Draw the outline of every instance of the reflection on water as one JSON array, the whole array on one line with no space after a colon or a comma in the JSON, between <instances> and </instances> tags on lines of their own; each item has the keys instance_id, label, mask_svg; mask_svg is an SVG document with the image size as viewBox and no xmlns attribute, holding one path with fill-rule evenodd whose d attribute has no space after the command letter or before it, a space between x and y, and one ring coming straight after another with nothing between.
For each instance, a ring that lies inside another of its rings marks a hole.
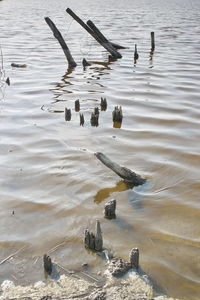
<instances>
[{"instance_id":1,"label":"reflection on water","mask_svg":"<svg viewBox=\"0 0 200 300\"><path fill-rule=\"evenodd\" d=\"M6 278L22 283L45 278L41 266L41 257L53 248L52 259L69 269L79 269L84 261L97 271L101 260L84 250L82 241L84 229L94 223L97 218L101 220L105 244L119 256L127 259L127 253L134 247L139 247L141 255L141 266L145 273L150 274L154 281L170 295L181 299L199 300L200 289L199 280L200 209L199 198L200 186L199 182L200 114L199 94L200 68L199 58L200 48L199 20L200 2L195 0L160 1L156 0L130 1L98 1L84 0L80 2L69 0L68 5L84 19L92 19L110 40L129 47L119 50L124 58L117 60L111 59L106 51L98 45L65 13L67 3L63 0L36 1L14 0L0 1L1 18L0 22L4 69L11 82L10 87L1 80L0 109L0 129L1 135L0 160L0 206L0 261L21 249L16 256L1 265L0 281ZM94 156L94 152L103 152L124 166L149 179L145 185L138 188L132 188L102 167ZM51 16L60 29L78 66L69 70L62 50L43 19ZM105 220L102 213L104 204L111 196L117 200L117 219ZM123 108L123 125L112 121L112 112L116 106ZM99 110L98 126L91 126L90 120L96 106ZM155 32L156 46L152 52L150 34L151 30ZM65 107L72 112L70 121L65 122ZM134 67L134 49L136 43L139 57ZM12 62L28 66L24 69L12 68ZM84 68L81 61L85 58L91 65ZM106 110L101 107L101 98L107 101ZM80 126L80 113L84 118L84 126ZM79 110L74 107L78 99L80 104Z\"/></svg>"}]
</instances>

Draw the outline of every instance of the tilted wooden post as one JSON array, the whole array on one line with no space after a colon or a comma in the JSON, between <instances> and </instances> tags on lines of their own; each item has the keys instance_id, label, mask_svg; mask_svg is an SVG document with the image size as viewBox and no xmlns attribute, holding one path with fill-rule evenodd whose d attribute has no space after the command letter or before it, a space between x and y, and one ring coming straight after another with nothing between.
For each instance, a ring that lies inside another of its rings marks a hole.
<instances>
[{"instance_id":1,"label":"tilted wooden post","mask_svg":"<svg viewBox=\"0 0 200 300\"><path fill-rule=\"evenodd\" d=\"M60 44L67 59L69 68L73 68L77 66L77 65L72 56L69 49L62 36L60 32L55 25L51 20L49 17L45 17L45 20L46 22L49 26L53 33L55 38L57 39Z\"/></svg>"},{"instance_id":2,"label":"tilted wooden post","mask_svg":"<svg viewBox=\"0 0 200 300\"><path fill-rule=\"evenodd\" d=\"M93 30L78 17L70 8L67 8L66 11L69 15L73 17L86 31L93 36L93 38L107 50L112 56L112 57L116 58L120 58L122 57L120 53L109 43L111 42L104 42L95 34Z\"/></svg>"}]
</instances>

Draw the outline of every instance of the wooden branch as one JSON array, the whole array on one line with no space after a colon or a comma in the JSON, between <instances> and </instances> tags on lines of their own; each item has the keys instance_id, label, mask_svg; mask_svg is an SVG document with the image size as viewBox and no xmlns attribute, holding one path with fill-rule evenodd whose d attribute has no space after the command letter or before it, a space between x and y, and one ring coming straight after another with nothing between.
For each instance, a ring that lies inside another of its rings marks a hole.
<instances>
[{"instance_id":1,"label":"wooden branch","mask_svg":"<svg viewBox=\"0 0 200 300\"><path fill-rule=\"evenodd\" d=\"M90 19L89 21L88 19L87 24L93 31L101 41L105 43L109 43L113 48L118 49L125 49L125 47L119 45L111 42L106 38L96 26Z\"/></svg>"},{"instance_id":2,"label":"wooden branch","mask_svg":"<svg viewBox=\"0 0 200 300\"><path fill-rule=\"evenodd\" d=\"M120 58L122 57L120 53L112 46L110 42L102 41L89 26L82 21L70 8L67 8L66 11L69 15L77 21L89 34L93 36L93 38L109 52L112 56L112 57L116 58Z\"/></svg>"},{"instance_id":3,"label":"wooden branch","mask_svg":"<svg viewBox=\"0 0 200 300\"><path fill-rule=\"evenodd\" d=\"M72 56L69 49L62 36L60 32L55 25L48 16L47 18L46 16L45 20L46 22L49 26L53 33L55 38L57 39L60 44L67 59L69 68L73 68L77 66L77 65Z\"/></svg>"},{"instance_id":4,"label":"wooden branch","mask_svg":"<svg viewBox=\"0 0 200 300\"><path fill-rule=\"evenodd\" d=\"M105 165L126 181L134 185L135 186L142 185L146 180L144 179L139 175L127 168L123 167L122 167L116 163L111 161L107 156L102 153L98 152L94 154L96 155L95 156Z\"/></svg>"}]
</instances>

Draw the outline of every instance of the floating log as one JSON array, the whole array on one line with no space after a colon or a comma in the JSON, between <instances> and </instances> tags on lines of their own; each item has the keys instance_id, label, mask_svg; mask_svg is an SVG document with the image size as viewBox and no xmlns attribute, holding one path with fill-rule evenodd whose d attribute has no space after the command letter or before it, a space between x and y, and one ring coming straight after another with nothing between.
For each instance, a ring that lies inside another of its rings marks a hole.
<instances>
[{"instance_id":1,"label":"floating log","mask_svg":"<svg viewBox=\"0 0 200 300\"><path fill-rule=\"evenodd\" d=\"M122 122L123 117L121 105L120 107L116 106L114 109L113 113L112 114L113 118L113 122Z\"/></svg>"},{"instance_id":2,"label":"floating log","mask_svg":"<svg viewBox=\"0 0 200 300\"><path fill-rule=\"evenodd\" d=\"M130 256L129 256L131 267L134 268L138 269L139 265L139 249L137 248L133 248L130 253Z\"/></svg>"},{"instance_id":3,"label":"floating log","mask_svg":"<svg viewBox=\"0 0 200 300\"><path fill-rule=\"evenodd\" d=\"M90 121L91 125L92 126L96 126L96 128L99 124L98 119L99 121L99 114L94 114L96 113L92 112Z\"/></svg>"},{"instance_id":4,"label":"floating log","mask_svg":"<svg viewBox=\"0 0 200 300\"><path fill-rule=\"evenodd\" d=\"M78 98L76 101L75 99L75 111L78 112L80 111L80 102Z\"/></svg>"},{"instance_id":5,"label":"floating log","mask_svg":"<svg viewBox=\"0 0 200 300\"><path fill-rule=\"evenodd\" d=\"M105 204L104 209L104 216L107 218L111 219L116 217L115 211L116 209L116 201L117 200L114 199L110 200Z\"/></svg>"},{"instance_id":6,"label":"floating log","mask_svg":"<svg viewBox=\"0 0 200 300\"><path fill-rule=\"evenodd\" d=\"M101 228L99 220L97 220L96 223L96 234L95 234L87 229L85 230L84 237L84 241L85 247L94 251L102 251L103 247L103 241Z\"/></svg>"},{"instance_id":7,"label":"floating log","mask_svg":"<svg viewBox=\"0 0 200 300\"><path fill-rule=\"evenodd\" d=\"M25 68L28 66L25 64L23 64L11 63L11 67L21 68Z\"/></svg>"},{"instance_id":8,"label":"floating log","mask_svg":"<svg viewBox=\"0 0 200 300\"><path fill-rule=\"evenodd\" d=\"M112 56L112 57L116 58L120 58L122 57L120 53L112 46L110 42L102 42L101 38L100 40L99 38L90 27L81 20L70 8L67 8L66 11L69 15L73 17L86 31L93 36L93 38L109 52Z\"/></svg>"},{"instance_id":9,"label":"floating log","mask_svg":"<svg viewBox=\"0 0 200 300\"><path fill-rule=\"evenodd\" d=\"M69 68L73 68L77 66L77 65L72 56L69 49L62 36L60 32L55 25L51 20L49 17L45 17L45 20L46 22L49 26L53 33L55 38L57 39L60 44L67 59Z\"/></svg>"},{"instance_id":10,"label":"floating log","mask_svg":"<svg viewBox=\"0 0 200 300\"><path fill-rule=\"evenodd\" d=\"M82 64L84 68L87 66L91 66L91 64L84 58L83 57Z\"/></svg>"},{"instance_id":11,"label":"floating log","mask_svg":"<svg viewBox=\"0 0 200 300\"><path fill-rule=\"evenodd\" d=\"M139 57L139 55L137 51L137 44L135 44L134 58L134 63L136 63Z\"/></svg>"},{"instance_id":12,"label":"floating log","mask_svg":"<svg viewBox=\"0 0 200 300\"><path fill-rule=\"evenodd\" d=\"M70 121L71 119L71 110L66 108L65 109L65 121Z\"/></svg>"},{"instance_id":13,"label":"floating log","mask_svg":"<svg viewBox=\"0 0 200 300\"><path fill-rule=\"evenodd\" d=\"M84 115L80 113L80 126L84 126Z\"/></svg>"},{"instance_id":14,"label":"floating log","mask_svg":"<svg viewBox=\"0 0 200 300\"><path fill-rule=\"evenodd\" d=\"M94 154L100 161L114 172L122 178L127 182L132 184L135 186L141 185L145 183L146 180L144 179L139 175L129 169L128 168L119 166L118 164L112 161L105 155L102 153L98 152Z\"/></svg>"},{"instance_id":15,"label":"floating log","mask_svg":"<svg viewBox=\"0 0 200 300\"><path fill-rule=\"evenodd\" d=\"M101 97L101 102L100 106L101 104L101 109L102 111L106 111L107 107L107 102L106 98Z\"/></svg>"},{"instance_id":16,"label":"floating log","mask_svg":"<svg viewBox=\"0 0 200 300\"><path fill-rule=\"evenodd\" d=\"M155 36L154 32L151 32L151 51L152 53L155 49Z\"/></svg>"},{"instance_id":17,"label":"floating log","mask_svg":"<svg viewBox=\"0 0 200 300\"><path fill-rule=\"evenodd\" d=\"M104 36L94 23L90 20L89 21L88 19L87 24L93 31L97 36L103 43L108 43L112 45L112 47L114 47L116 49L125 49L125 47L119 45L111 42Z\"/></svg>"},{"instance_id":18,"label":"floating log","mask_svg":"<svg viewBox=\"0 0 200 300\"><path fill-rule=\"evenodd\" d=\"M50 275L52 272L52 262L50 257L45 254L43 257L44 270Z\"/></svg>"}]
</instances>

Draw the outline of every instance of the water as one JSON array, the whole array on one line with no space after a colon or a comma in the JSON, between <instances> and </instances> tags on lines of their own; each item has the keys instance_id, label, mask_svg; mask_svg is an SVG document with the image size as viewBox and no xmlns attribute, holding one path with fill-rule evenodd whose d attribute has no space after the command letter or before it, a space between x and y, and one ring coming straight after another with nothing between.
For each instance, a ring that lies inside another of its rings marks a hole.
<instances>
[{"instance_id":1,"label":"water","mask_svg":"<svg viewBox=\"0 0 200 300\"><path fill-rule=\"evenodd\" d=\"M42 278L41 256L50 250L53 260L70 269L79 269L82 263L87 262L96 270L100 263L99 258L86 252L82 241L84 229L88 227L92 229L98 217L101 221L105 246L113 251L115 255L127 259L130 249L137 246L141 252L140 265L162 291L169 295L183 299L200 299L200 205L199 201L200 183L199 169L200 127L199 99L200 61L200 2L196 0L158 1L89 1L46 1L2 0L0 4L0 24L4 69L11 82L11 87L1 86L0 115L1 146L0 183L1 187L0 198L1 203L0 220L0 260L21 249L14 257L1 265L0 281L7 278L24 283ZM107 52L94 41L65 11L68 6L85 21L91 19L113 41L129 47L120 51L123 58L116 61L109 61ZM145 185L129 190L118 177L98 161L92 153L101 151L120 164L130 168L148 179ZM44 20L48 15L61 31L78 65L72 73L68 72L66 60L61 49ZM108 110L100 113L99 127L90 127L90 116L95 106L99 106L101 96L107 98ZM111 221L104 219L102 213L105 202L114 197L117 201L117 219ZM112 122L112 112L115 105L121 105L124 117L121 128L114 128ZM74 111L74 100L79 99L85 119L85 127L79 127L79 113ZM155 31L156 49L152 60L149 59L150 45L150 31ZM65 107L72 109L72 120L65 123L64 114ZM134 44L138 45L139 59L134 67ZM81 62L84 57L92 63L84 72ZM27 64L27 68L19 69L9 66L13 63Z\"/></svg>"}]
</instances>

